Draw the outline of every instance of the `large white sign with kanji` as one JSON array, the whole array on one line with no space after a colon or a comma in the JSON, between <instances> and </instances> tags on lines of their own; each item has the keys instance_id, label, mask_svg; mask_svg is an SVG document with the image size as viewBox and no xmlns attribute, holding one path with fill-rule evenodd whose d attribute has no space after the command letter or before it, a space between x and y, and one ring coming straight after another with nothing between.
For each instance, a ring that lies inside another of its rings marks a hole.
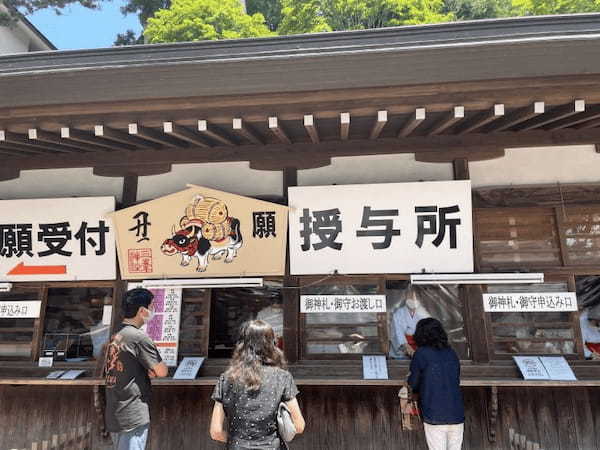
<instances>
[{"instance_id":1,"label":"large white sign with kanji","mask_svg":"<svg viewBox=\"0 0 600 450\"><path fill-rule=\"evenodd\" d=\"M116 278L116 256L114 232L111 219L104 215L115 210L115 197L91 197L86 198L33 199L29 200L0 200L0 281L57 281L80 280L112 280Z\"/></svg>"},{"instance_id":2,"label":"large white sign with kanji","mask_svg":"<svg viewBox=\"0 0 600 450\"><path fill-rule=\"evenodd\" d=\"M290 253L292 274L327 274L337 272L341 274L390 273L464 273L473 271L473 252L471 186L470 180L441 182L398 183L359 185L303 187L289 187L290 225Z\"/></svg>"}]
</instances>

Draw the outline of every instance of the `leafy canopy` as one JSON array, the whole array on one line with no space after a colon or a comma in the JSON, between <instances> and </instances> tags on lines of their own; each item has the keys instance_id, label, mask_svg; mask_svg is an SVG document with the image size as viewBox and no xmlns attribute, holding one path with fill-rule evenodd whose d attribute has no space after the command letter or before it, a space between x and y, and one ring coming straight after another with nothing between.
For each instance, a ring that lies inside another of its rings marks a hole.
<instances>
[{"instance_id":1,"label":"leafy canopy","mask_svg":"<svg viewBox=\"0 0 600 450\"><path fill-rule=\"evenodd\" d=\"M157 11L153 18L149 18L144 34L149 43L188 41L245 38L271 35L272 33L265 24L263 15L259 13L249 15L245 13L242 6L238 0L174 0L170 8Z\"/></svg>"}]
</instances>

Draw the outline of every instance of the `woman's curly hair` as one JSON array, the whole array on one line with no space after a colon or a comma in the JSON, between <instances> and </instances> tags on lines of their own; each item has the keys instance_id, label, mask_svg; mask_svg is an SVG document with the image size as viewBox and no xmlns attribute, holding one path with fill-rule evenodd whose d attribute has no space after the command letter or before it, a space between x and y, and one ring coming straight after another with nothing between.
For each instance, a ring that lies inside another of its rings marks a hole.
<instances>
[{"instance_id":1,"label":"woman's curly hair","mask_svg":"<svg viewBox=\"0 0 600 450\"><path fill-rule=\"evenodd\" d=\"M414 335L414 339L418 347L432 347L437 349L441 349L449 347L448 338L447 334L439 320L432 318L423 318L417 324Z\"/></svg>"}]
</instances>

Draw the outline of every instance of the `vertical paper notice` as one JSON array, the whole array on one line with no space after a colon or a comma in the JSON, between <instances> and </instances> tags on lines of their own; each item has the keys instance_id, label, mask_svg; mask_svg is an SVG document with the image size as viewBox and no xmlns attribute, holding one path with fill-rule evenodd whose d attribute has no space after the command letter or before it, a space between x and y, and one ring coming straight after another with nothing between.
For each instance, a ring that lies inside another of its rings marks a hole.
<instances>
[{"instance_id":1,"label":"vertical paper notice","mask_svg":"<svg viewBox=\"0 0 600 450\"><path fill-rule=\"evenodd\" d=\"M182 292L182 288L162 288L150 290L154 294L155 316L143 329L155 343L163 360L168 367L177 367L180 316L181 310Z\"/></svg>"}]
</instances>

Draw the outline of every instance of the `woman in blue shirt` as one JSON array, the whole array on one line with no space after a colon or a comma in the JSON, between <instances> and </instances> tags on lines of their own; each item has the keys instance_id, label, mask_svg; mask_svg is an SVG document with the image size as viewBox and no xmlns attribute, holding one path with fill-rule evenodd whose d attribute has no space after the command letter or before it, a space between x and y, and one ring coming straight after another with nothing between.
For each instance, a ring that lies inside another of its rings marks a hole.
<instances>
[{"instance_id":1,"label":"woman in blue shirt","mask_svg":"<svg viewBox=\"0 0 600 450\"><path fill-rule=\"evenodd\" d=\"M462 395L460 388L460 365L459 360L454 350L449 347L447 334L438 320L431 318L427 318L419 321L416 327L414 338L417 348L410 365L410 372L408 381L414 393L419 394L419 402L422 413L427 444L430 450L460 450L462 446L464 425L464 407Z\"/></svg>"}]
</instances>

